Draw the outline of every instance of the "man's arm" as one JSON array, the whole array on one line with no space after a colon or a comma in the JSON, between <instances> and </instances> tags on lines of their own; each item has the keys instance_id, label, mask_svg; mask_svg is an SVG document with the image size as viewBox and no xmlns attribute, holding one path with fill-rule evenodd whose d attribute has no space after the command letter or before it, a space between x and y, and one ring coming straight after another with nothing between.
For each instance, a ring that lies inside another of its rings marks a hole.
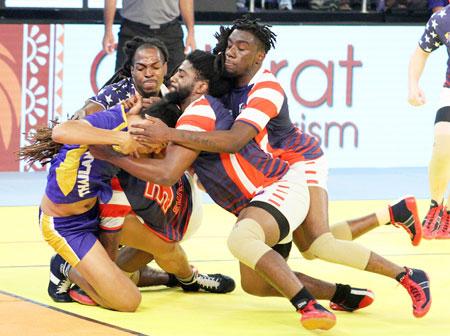
<instances>
[{"instance_id":1,"label":"man's arm","mask_svg":"<svg viewBox=\"0 0 450 336\"><path fill-rule=\"evenodd\" d=\"M144 158L136 159L128 156L124 156L112 151L109 147L105 148L104 146L98 147L96 146L90 147L90 152L98 159L107 161L116 166L126 171L130 174L142 180L149 181L158 184L170 186L177 182L184 172L190 167L197 157L199 152L174 144L169 144L166 150L165 157L161 159Z\"/></svg>"},{"instance_id":2,"label":"man's arm","mask_svg":"<svg viewBox=\"0 0 450 336\"><path fill-rule=\"evenodd\" d=\"M429 53L423 51L421 47L418 46L411 57L410 60L408 72L408 101L411 105L416 106L422 105L426 102L425 95L423 91L419 86L419 82L428 58Z\"/></svg>"},{"instance_id":3,"label":"man's arm","mask_svg":"<svg viewBox=\"0 0 450 336\"><path fill-rule=\"evenodd\" d=\"M116 0L104 0L104 26L105 30L102 42L103 48L104 51L109 54L114 51L115 39L112 30L116 9Z\"/></svg>"},{"instance_id":4,"label":"man's arm","mask_svg":"<svg viewBox=\"0 0 450 336\"><path fill-rule=\"evenodd\" d=\"M93 145L97 144L100 145L120 145L126 142L128 137L127 132L108 130L94 127L84 120L69 120L54 127L52 131L52 137L53 141L64 144Z\"/></svg>"},{"instance_id":5,"label":"man's arm","mask_svg":"<svg viewBox=\"0 0 450 336\"><path fill-rule=\"evenodd\" d=\"M198 151L202 151L222 153L222 152L233 153L237 152L257 135L257 130L253 127L243 122L235 122L230 130L205 132L189 131L172 128L169 128L158 119L152 118L154 124L147 124L141 123L133 124L130 130L131 134L136 136L136 139L141 143L146 144L165 143L171 141L178 144Z\"/></svg>"},{"instance_id":6,"label":"man's arm","mask_svg":"<svg viewBox=\"0 0 450 336\"><path fill-rule=\"evenodd\" d=\"M194 15L194 0L179 0L180 13L187 29L187 35L185 45L185 54L196 49L195 34L194 26L195 22Z\"/></svg>"},{"instance_id":7,"label":"man's arm","mask_svg":"<svg viewBox=\"0 0 450 336\"><path fill-rule=\"evenodd\" d=\"M88 115L104 110L105 108L101 105L90 100L87 100L84 106L75 112L73 117L70 119L77 119L75 120L81 119Z\"/></svg>"}]
</instances>

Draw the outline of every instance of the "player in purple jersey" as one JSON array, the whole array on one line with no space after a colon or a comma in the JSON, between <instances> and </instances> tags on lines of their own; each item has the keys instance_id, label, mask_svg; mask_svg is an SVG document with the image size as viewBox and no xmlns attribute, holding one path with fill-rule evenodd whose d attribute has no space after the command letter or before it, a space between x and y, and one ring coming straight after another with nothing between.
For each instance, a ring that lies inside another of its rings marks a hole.
<instances>
[{"instance_id":1,"label":"player in purple jersey","mask_svg":"<svg viewBox=\"0 0 450 336\"><path fill-rule=\"evenodd\" d=\"M377 254L353 242L336 239L330 231L328 220L328 197L326 187L327 167L320 149L314 139L308 138L295 128L290 121L286 97L276 78L267 71L262 70L262 64L266 54L275 43L275 36L268 26L260 24L255 20L246 17L235 21L231 28L222 28L217 36L218 42L215 51L224 56L223 63L227 72L235 81L237 88L231 93L229 105L237 119L229 131L197 132L159 127L158 123L146 126L147 130L135 131L131 134L144 134L150 137L149 143L155 143L156 138L163 142L172 141L196 150L233 153L239 150L252 139L257 142L264 151L275 157L279 157L289 162L292 170L303 172L307 178L311 201L308 215L300 227L294 231L294 241L304 256L309 259L319 258L328 261L387 276L400 282L407 290L413 301L413 314L417 317L423 316L428 312L431 302L427 275L421 270L402 267L391 262ZM412 220L405 229L410 232L414 244L420 238L420 225L413 225L418 221ZM404 203L411 213L416 212L415 204ZM416 291L421 295L412 295Z\"/></svg>"},{"instance_id":2,"label":"player in purple jersey","mask_svg":"<svg viewBox=\"0 0 450 336\"><path fill-rule=\"evenodd\" d=\"M141 116L132 113L126 114L121 103L112 109L87 116L84 120L72 120L57 126L51 131L53 140L65 144L58 148L56 155L52 158L46 191L40 206L40 224L44 239L59 253L51 260L51 274L48 292L55 301L68 301L66 290L72 280L86 292L93 300L104 307L121 311L135 311L140 302L141 296L135 285L124 274L111 259L97 239L100 221L99 216L99 203L108 203L113 195L109 182L118 170L104 161L96 160L90 155L87 144L109 144L118 145L126 154L137 151L141 154L158 153L161 149L160 145L149 147L140 145L125 132L128 122ZM126 221L120 236L121 243L140 248L152 254L162 268L176 276L185 290L197 290L201 288L198 272L191 267L183 250L179 244L164 243L158 236L146 231L139 221ZM182 218L183 225L180 229L181 234L185 233L191 215L192 203L185 199L184 211L176 211ZM160 117L169 123L175 124L178 114L166 111ZM152 218L153 224L165 234L164 218ZM176 240L182 238L173 229L167 228ZM29 160L33 161L34 157L29 147L21 150L27 151ZM180 207L183 200L174 198L175 206ZM227 279L229 284L234 288L233 279ZM141 106L136 105L136 110L140 112ZM52 157L51 153L47 151L47 157ZM215 275L220 281L222 275ZM114 230L118 227L105 227ZM145 112L153 115L150 110Z\"/></svg>"},{"instance_id":3,"label":"player in purple jersey","mask_svg":"<svg viewBox=\"0 0 450 336\"><path fill-rule=\"evenodd\" d=\"M450 199L448 194L446 206L444 204L445 197L450 179L450 5L448 5L431 16L426 26L423 34L416 49L411 57L409 67L409 79L408 100L411 105L416 106L420 106L426 103L425 95L419 84L421 76L429 55L442 45L446 46L448 55L446 78L440 95L439 108L436 114L434 126L434 142L431 160L429 164L429 184L431 200L430 208L423 222L423 237L427 239L450 239Z\"/></svg>"}]
</instances>

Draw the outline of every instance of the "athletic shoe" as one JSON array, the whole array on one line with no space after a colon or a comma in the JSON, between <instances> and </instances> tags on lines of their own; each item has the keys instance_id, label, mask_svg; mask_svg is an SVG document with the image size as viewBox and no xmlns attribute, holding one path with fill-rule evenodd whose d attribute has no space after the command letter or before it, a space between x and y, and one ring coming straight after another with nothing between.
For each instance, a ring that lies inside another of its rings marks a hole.
<instances>
[{"instance_id":1,"label":"athletic shoe","mask_svg":"<svg viewBox=\"0 0 450 336\"><path fill-rule=\"evenodd\" d=\"M424 271L417 269L412 269L405 267L405 272L401 272L396 278L400 283L408 292L412 300L413 304L413 313L415 317L419 318L424 316L429 310L432 302L431 295L429 287L429 279L427 275Z\"/></svg>"},{"instance_id":2,"label":"athletic shoe","mask_svg":"<svg viewBox=\"0 0 450 336\"><path fill-rule=\"evenodd\" d=\"M69 290L69 294L72 299L72 300L84 305L95 306L99 305L89 297L89 295L76 285Z\"/></svg>"},{"instance_id":3,"label":"athletic shoe","mask_svg":"<svg viewBox=\"0 0 450 336\"><path fill-rule=\"evenodd\" d=\"M431 200L430 208L424 220L423 221L422 226L423 238L428 239L433 239L436 233L439 229L444 209L443 205L439 205L435 200Z\"/></svg>"},{"instance_id":4,"label":"athletic shoe","mask_svg":"<svg viewBox=\"0 0 450 336\"><path fill-rule=\"evenodd\" d=\"M444 207L443 215L441 220L441 224L439 229L436 233L435 238L438 239L450 239L450 211L449 211L445 208Z\"/></svg>"},{"instance_id":5,"label":"athletic shoe","mask_svg":"<svg viewBox=\"0 0 450 336\"><path fill-rule=\"evenodd\" d=\"M345 299L340 302L336 302L330 301L330 308L337 311L341 311L352 312L359 309L364 308L368 306L373 302L374 298L374 294L371 290L365 289L355 288L351 288L350 292Z\"/></svg>"},{"instance_id":6,"label":"athletic shoe","mask_svg":"<svg viewBox=\"0 0 450 336\"><path fill-rule=\"evenodd\" d=\"M336 318L334 314L322 306L313 299L306 301L304 306L297 311L302 314L301 321L304 328L310 330L318 329L327 330L333 327L336 323Z\"/></svg>"},{"instance_id":7,"label":"athletic shoe","mask_svg":"<svg viewBox=\"0 0 450 336\"><path fill-rule=\"evenodd\" d=\"M416 246L420 243L422 235L422 228L418 214L417 208L416 201L414 197L406 197L401 200L393 205L389 207L390 218L391 224L397 227L401 227L409 234L412 244L412 245Z\"/></svg>"},{"instance_id":8,"label":"athletic shoe","mask_svg":"<svg viewBox=\"0 0 450 336\"><path fill-rule=\"evenodd\" d=\"M191 283L184 283L178 279L184 291L191 292L196 292L201 290L206 292L223 294L224 293L229 293L235 289L235 283L233 279L227 276L220 274L199 274L195 277Z\"/></svg>"},{"instance_id":9,"label":"athletic shoe","mask_svg":"<svg viewBox=\"0 0 450 336\"><path fill-rule=\"evenodd\" d=\"M58 254L51 257L50 264L50 278L48 286L48 293L51 298L56 302L71 302L73 301L68 293L71 283L68 277L68 273L70 269L70 265Z\"/></svg>"}]
</instances>

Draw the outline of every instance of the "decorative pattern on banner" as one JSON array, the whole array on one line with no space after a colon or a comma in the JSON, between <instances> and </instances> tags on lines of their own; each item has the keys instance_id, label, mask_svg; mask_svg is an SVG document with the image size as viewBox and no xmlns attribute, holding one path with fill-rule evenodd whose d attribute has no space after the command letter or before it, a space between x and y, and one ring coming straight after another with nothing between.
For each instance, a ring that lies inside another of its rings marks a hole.
<instances>
[{"instance_id":1,"label":"decorative pattern on banner","mask_svg":"<svg viewBox=\"0 0 450 336\"><path fill-rule=\"evenodd\" d=\"M2 24L0 31L0 118L0 154L2 158L0 161L0 171L18 171L19 167L19 163L15 158L15 152L19 149L20 139L20 120L22 104L21 97L22 44L17 42L22 40L22 25L14 25Z\"/></svg>"},{"instance_id":2,"label":"decorative pattern on banner","mask_svg":"<svg viewBox=\"0 0 450 336\"><path fill-rule=\"evenodd\" d=\"M62 76L63 43L63 30L61 25L23 25L23 44L22 97L21 146L28 144L27 139L30 133L40 127L48 124L49 120L53 119L55 114L61 114ZM30 165L20 162L20 171L42 171L46 169L38 163Z\"/></svg>"}]
</instances>

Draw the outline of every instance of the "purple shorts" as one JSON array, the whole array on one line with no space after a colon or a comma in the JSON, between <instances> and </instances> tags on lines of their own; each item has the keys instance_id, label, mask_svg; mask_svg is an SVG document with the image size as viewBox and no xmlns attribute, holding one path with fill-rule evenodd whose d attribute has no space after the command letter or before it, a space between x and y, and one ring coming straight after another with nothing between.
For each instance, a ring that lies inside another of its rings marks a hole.
<instances>
[{"instance_id":1,"label":"purple shorts","mask_svg":"<svg viewBox=\"0 0 450 336\"><path fill-rule=\"evenodd\" d=\"M39 224L44 238L51 247L67 261L73 266L76 266L79 262L93 246L97 239L99 228L99 214L98 205L95 205L93 208L82 214L64 217L53 217L45 214L39 209Z\"/></svg>"}]
</instances>

